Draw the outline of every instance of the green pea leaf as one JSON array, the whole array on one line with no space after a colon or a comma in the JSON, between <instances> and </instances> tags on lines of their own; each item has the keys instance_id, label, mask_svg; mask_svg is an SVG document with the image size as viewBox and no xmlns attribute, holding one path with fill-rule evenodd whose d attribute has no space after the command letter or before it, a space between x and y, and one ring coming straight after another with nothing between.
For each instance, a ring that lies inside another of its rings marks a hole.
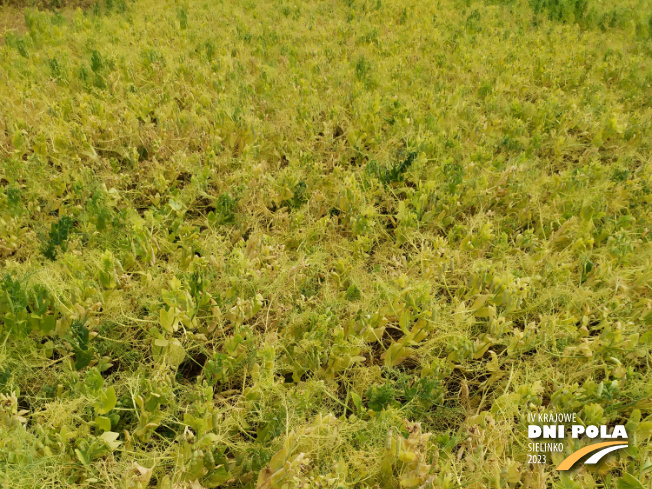
<instances>
[{"instance_id":1,"label":"green pea leaf","mask_svg":"<svg viewBox=\"0 0 652 489\"><path fill-rule=\"evenodd\" d=\"M115 390L113 386L108 388L101 391L99 399L94 403L94 407L97 413L101 415L107 414L110 411L116 406L117 400Z\"/></svg>"}]
</instances>

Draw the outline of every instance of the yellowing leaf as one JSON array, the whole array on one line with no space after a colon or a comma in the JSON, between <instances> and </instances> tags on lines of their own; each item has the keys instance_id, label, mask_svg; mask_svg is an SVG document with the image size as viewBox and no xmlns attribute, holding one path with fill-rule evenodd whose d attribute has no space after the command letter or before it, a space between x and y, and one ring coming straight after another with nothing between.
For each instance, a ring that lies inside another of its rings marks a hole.
<instances>
[{"instance_id":1,"label":"yellowing leaf","mask_svg":"<svg viewBox=\"0 0 652 489\"><path fill-rule=\"evenodd\" d=\"M181 344L178 340L171 340L168 346L167 359L169 364L175 367L177 367L182 363L185 358L186 354L185 350Z\"/></svg>"},{"instance_id":2,"label":"yellowing leaf","mask_svg":"<svg viewBox=\"0 0 652 489\"><path fill-rule=\"evenodd\" d=\"M111 427L111 422L109 418L104 416L97 416L95 419L95 423L97 427L103 431L110 431Z\"/></svg>"},{"instance_id":3,"label":"yellowing leaf","mask_svg":"<svg viewBox=\"0 0 652 489\"><path fill-rule=\"evenodd\" d=\"M100 398L94 403L94 407L97 413L101 415L107 414L110 411L115 407L117 400L115 390L112 385L110 388L104 389L100 392Z\"/></svg>"},{"instance_id":4,"label":"yellowing leaf","mask_svg":"<svg viewBox=\"0 0 652 489\"><path fill-rule=\"evenodd\" d=\"M111 451L117 449L122 443L121 441L117 441L118 436L119 438L119 433L108 431L99 436L99 438L104 441Z\"/></svg>"},{"instance_id":5,"label":"yellowing leaf","mask_svg":"<svg viewBox=\"0 0 652 489\"><path fill-rule=\"evenodd\" d=\"M172 333L178 331L178 319L176 315L176 308L171 308L167 310L163 307L160 311L160 323L163 328L168 332Z\"/></svg>"},{"instance_id":6,"label":"yellowing leaf","mask_svg":"<svg viewBox=\"0 0 652 489\"><path fill-rule=\"evenodd\" d=\"M622 477L617 480L617 489L646 489L643 485L637 478L632 475L628 473L624 473Z\"/></svg>"}]
</instances>

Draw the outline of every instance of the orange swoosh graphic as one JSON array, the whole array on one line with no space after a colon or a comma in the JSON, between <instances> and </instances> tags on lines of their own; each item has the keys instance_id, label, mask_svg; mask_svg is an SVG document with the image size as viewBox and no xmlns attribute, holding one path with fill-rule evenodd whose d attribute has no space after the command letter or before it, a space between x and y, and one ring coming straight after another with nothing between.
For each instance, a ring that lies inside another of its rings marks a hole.
<instances>
[{"instance_id":1,"label":"orange swoosh graphic","mask_svg":"<svg viewBox=\"0 0 652 489\"><path fill-rule=\"evenodd\" d=\"M616 445L622 445L627 443L624 441L617 441L613 442L604 442L590 445L583 448L575 452L566 458L555 470L568 470L581 458L589 453L605 447Z\"/></svg>"}]
</instances>

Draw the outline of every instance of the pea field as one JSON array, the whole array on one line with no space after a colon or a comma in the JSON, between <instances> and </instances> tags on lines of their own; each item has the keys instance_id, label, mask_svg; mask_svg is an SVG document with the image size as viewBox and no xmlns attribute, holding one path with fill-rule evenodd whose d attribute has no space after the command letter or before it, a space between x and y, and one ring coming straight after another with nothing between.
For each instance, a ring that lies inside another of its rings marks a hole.
<instances>
[{"instance_id":1,"label":"pea field","mask_svg":"<svg viewBox=\"0 0 652 489\"><path fill-rule=\"evenodd\" d=\"M652 0L0 0L0 488L200 489L399 488L438 489L647 489L652 481ZM555 470L569 454L596 440L567 438L562 452L545 451L545 464L529 460L528 415L575 413L580 425L625 425L629 445L594 464Z\"/></svg>"}]
</instances>

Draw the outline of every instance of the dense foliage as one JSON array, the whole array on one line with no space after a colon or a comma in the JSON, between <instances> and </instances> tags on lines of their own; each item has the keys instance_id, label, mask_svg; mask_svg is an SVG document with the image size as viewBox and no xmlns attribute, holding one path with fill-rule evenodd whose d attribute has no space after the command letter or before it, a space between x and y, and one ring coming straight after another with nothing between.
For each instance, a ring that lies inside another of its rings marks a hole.
<instances>
[{"instance_id":1,"label":"dense foliage","mask_svg":"<svg viewBox=\"0 0 652 489\"><path fill-rule=\"evenodd\" d=\"M66 2L26 9L17 22L14 9L0 10L0 312L0 479L5 487L180 488L346 488L350 487L638 489L651 485L652 384L649 369L652 338L652 9L649 1L545 0L363 0L171 2L104 0L83 10L60 9ZM544 465L527 465L527 413L576 412L584 424L627 424L631 448L616 452L598 465L560 474L553 467L578 446L570 445Z\"/></svg>"}]
</instances>

